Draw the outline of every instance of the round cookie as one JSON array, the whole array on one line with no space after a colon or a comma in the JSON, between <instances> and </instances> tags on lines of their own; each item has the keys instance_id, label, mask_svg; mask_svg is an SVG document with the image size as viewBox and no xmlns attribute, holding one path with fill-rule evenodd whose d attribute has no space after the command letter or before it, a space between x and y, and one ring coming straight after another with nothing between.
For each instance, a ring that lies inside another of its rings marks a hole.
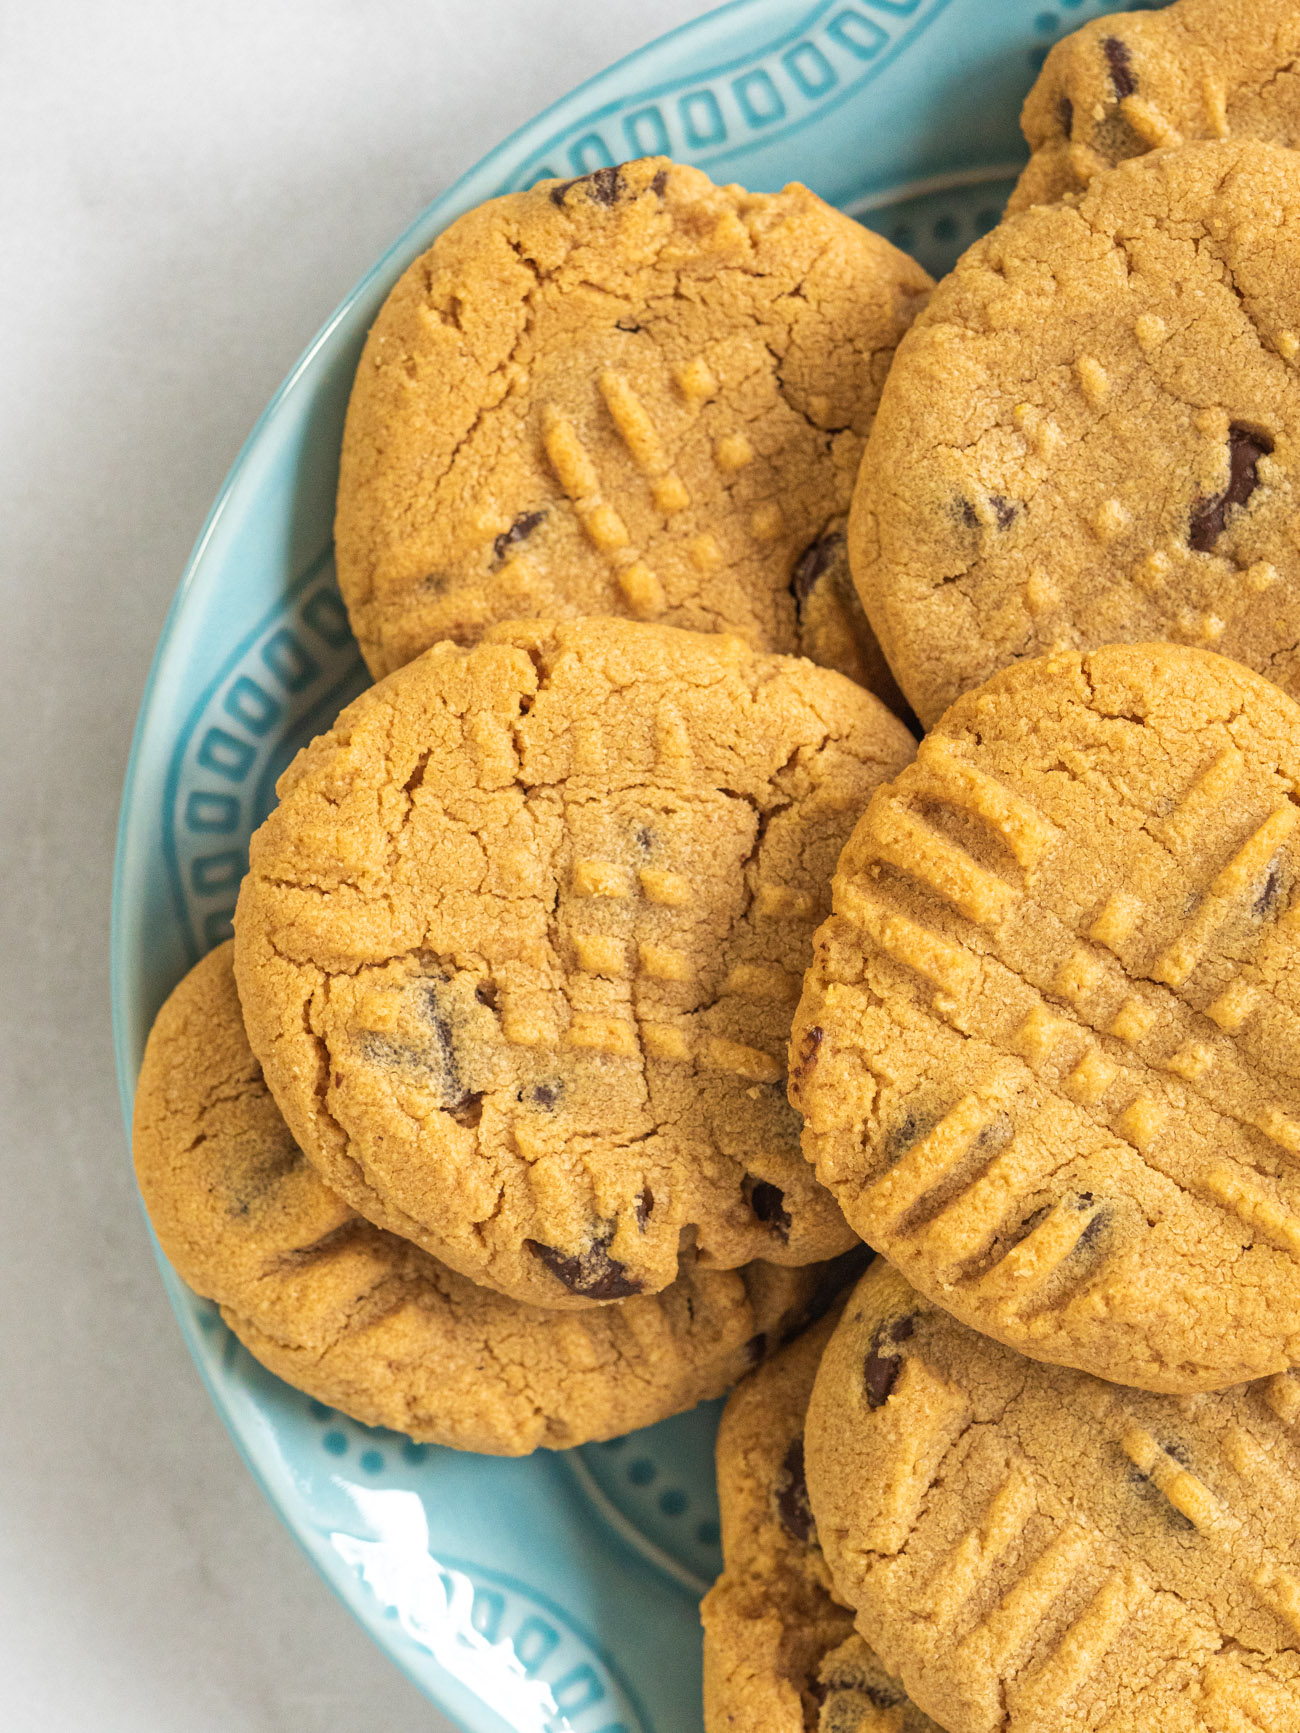
<instances>
[{"instance_id":1,"label":"round cookie","mask_svg":"<svg viewBox=\"0 0 1300 1733\"><path fill-rule=\"evenodd\" d=\"M1119 13L1092 20L1054 46L1024 105L1021 125L1033 154L1007 206L1012 211L1081 192L1098 173L1153 150L1196 141L1251 138L1293 147L1300 139L1300 15L1293 0L1181 0L1153 12Z\"/></svg>"},{"instance_id":2,"label":"round cookie","mask_svg":"<svg viewBox=\"0 0 1300 1733\"><path fill-rule=\"evenodd\" d=\"M713 185L701 171L654 157L504 196L463 215L405 273L379 314L360 363L345 425L335 544L340 584L367 663L379 677L445 637L472 644L490 624L512 617L614 615L742 636L755 648L808 655L865 683L889 678L861 611L823 545L844 513L893 350L931 285L914 261L796 184L773 196Z\"/></svg>"},{"instance_id":3,"label":"round cookie","mask_svg":"<svg viewBox=\"0 0 1300 1733\"><path fill-rule=\"evenodd\" d=\"M856 1230L922 1290L965 1322L1033 1357L1076 1366L1127 1385L1179 1393L1219 1387L1300 1363L1300 707L1257 674L1212 653L1156 644L1065 653L1009 668L956 704L922 745L916 762L875 795L838 863L832 918L821 927L792 1032L790 1095L805 1116L804 1151Z\"/></svg>"},{"instance_id":4,"label":"round cookie","mask_svg":"<svg viewBox=\"0 0 1300 1733\"><path fill-rule=\"evenodd\" d=\"M1203 645L1243 661L1300 694L1300 551L1293 532L1300 506L1294 471L1300 451L1300 154L1276 146L1245 142L1193 145L1132 160L1096 179L1078 202L1033 208L1008 219L964 256L898 350L857 487L850 525L850 558L863 601L905 694L927 726L960 694L1012 660L1059 647L1162 638Z\"/></svg>"},{"instance_id":5,"label":"round cookie","mask_svg":"<svg viewBox=\"0 0 1300 1733\"><path fill-rule=\"evenodd\" d=\"M1300 1381L1290 1374L1210 1395L1179 1399L1123 1390L1072 1370L1034 1364L958 1324L878 1260L852 1296L820 1364L806 1423L807 1480L819 1536L837 1593L858 1609L858 1623L918 1704L954 1733L1294 1733L1300 1723Z\"/></svg>"},{"instance_id":6,"label":"round cookie","mask_svg":"<svg viewBox=\"0 0 1300 1733\"><path fill-rule=\"evenodd\" d=\"M519 1304L470 1283L406 1241L373 1227L330 1192L296 1146L266 1087L245 1036L228 944L208 956L177 987L161 1011L147 1046L136 1102L134 1148L138 1181L162 1247L179 1274L197 1291L220 1302L226 1323L260 1361L300 1389L366 1423L389 1426L419 1439L492 1454L519 1455L541 1446L563 1448L639 1428L721 1393L815 1304L826 1266L787 1271L758 1262L738 1271L688 1270L666 1291L576 1317Z\"/></svg>"},{"instance_id":7,"label":"round cookie","mask_svg":"<svg viewBox=\"0 0 1300 1733\"><path fill-rule=\"evenodd\" d=\"M474 650L443 643L360 697L285 772L280 805L255 838L236 918L236 968L251 1041L294 1136L334 1190L376 1223L414 1240L469 1277L532 1304L582 1306L667 1287L684 1257L731 1268L758 1258L799 1265L846 1250L854 1236L799 1154L799 1127L782 1087L790 1019L839 850L873 789L913 754L912 736L868 692L810 662L755 654L737 639L607 620L498 626Z\"/></svg>"},{"instance_id":8,"label":"round cookie","mask_svg":"<svg viewBox=\"0 0 1300 1733\"><path fill-rule=\"evenodd\" d=\"M803 1457L804 1420L818 1364L839 1313L840 1308L743 1380L729 1400L718 1431L717 1462L725 1570L701 1604L704 1633L704 1709L706 1733L940 1733L933 1722L916 1708L853 1627L853 1614L834 1599L807 1496Z\"/></svg>"}]
</instances>

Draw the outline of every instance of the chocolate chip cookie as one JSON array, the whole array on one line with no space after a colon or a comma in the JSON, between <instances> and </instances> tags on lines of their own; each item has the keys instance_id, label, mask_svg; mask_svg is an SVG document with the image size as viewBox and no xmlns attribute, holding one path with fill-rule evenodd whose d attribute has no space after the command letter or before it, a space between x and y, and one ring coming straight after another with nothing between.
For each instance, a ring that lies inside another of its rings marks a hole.
<instances>
[{"instance_id":1,"label":"chocolate chip cookie","mask_svg":"<svg viewBox=\"0 0 1300 1733\"><path fill-rule=\"evenodd\" d=\"M1119 13L1093 20L1055 45L1025 103L1021 126L1034 154L1007 206L1014 210L1082 191L1096 175L1126 159L1189 142L1245 137L1291 146L1300 141L1300 15L1293 0L1182 0L1153 12Z\"/></svg>"},{"instance_id":2,"label":"chocolate chip cookie","mask_svg":"<svg viewBox=\"0 0 1300 1733\"><path fill-rule=\"evenodd\" d=\"M703 1601L705 1727L709 1733L936 1733L935 1724L917 1709L853 1627L853 1614L834 1599L809 1502L804 1472L804 1421L818 1364L840 1308L746 1378L730 1398L719 1429L717 1455L725 1570Z\"/></svg>"},{"instance_id":3,"label":"chocolate chip cookie","mask_svg":"<svg viewBox=\"0 0 1300 1733\"><path fill-rule=\"evenodd\" d=\"M912 756L914 740L880 702L845 678L805 661L753 653L739 639L606 619L501 625L472 650L442 643L362 696L285 773L279 807L256 836L236 918L236 966L251 1042L291 1131L332 1188L373 1222L412 1239L471 1278L534 1304L582 1306L667 1287L683 1257L731 1268L758 1258L799 1265L844 1251L855 1237L799 1153L799 1125L783 1091L789 1023L839 850L873 789Z\"/></svg>"},{"instance_id":4,"label":"chocolate chip cookie","mask_svg":"<svg viewBox=\"0 0 1300 1733\"><path fill-rule=\"evenodd\" d=\"M385 1424L419 1439L492 1454L513 1455L618 1435L718 1395L798 1322L814 1301L826 1267L785 1270L757 1262L738 1271L687 1270L668 1290L576 1317L520 1304L473 1285L415 1247L361 1219L333 1194L301 1155L267 1089L245 1036L228 943L202 961L169 997L149 1038L137 1096L134 1147L138 1180L163 1249L184 1280L221 1304L224 1320L258 1359L298 1388L368 1424Z\"/></svg>"},{"instance_id":5,"label":"chocolate chip cookie","mask_svg":"<svg viewBox=\"0 0 1300 1733\"><path fill-rule=\"evenodd\" d=\"M375 675L387 673L443 637L473 644L491 623L514 617L612 615L740 635L757 649L806 654L867 683L886 673L857 602L830 556L894 348L931 285L914 261L797 185L773 196L713 185L702 172L655 157L498 198L458 219L403 276L375 322L356 377L345 432L335 532L339 579L362 650Z\"/></svg>"},{"instance_id":6,"label":"chocolate chip cookie","mask_svg":"<svg viewBox=\"0 0 1300 1733\"><path fill-rule=\"evenodd\" d=\"M1204 651L1158 644L1069 652L1014 666L958 702L922 745L916 762L876 794L842 855L834 883L834 915L821 927L792 1032L790 1095L805 1117L804 1150L860 1235L955 1316L1024 1353L1146 1389L1179 1392L1219 1387L1300 1364L1300 705L1241 665Z\"/></svg>"},{"instance_id":7,"label":"chocolate chip cookie","mask_svg":"<svg viewBox=\"0 0 1300 1733\"><path fill-rule=\"evenodd\" d=\"M852 1297L821 1362L807 1417L807 1481L819 1536L837 1593L857 1608L859 1624L914 1700L953 1733L1273 1733L1300 1728L1300 1382L1290 1373L1222 1392L1178 1399L1122 1390L1073 1370L1035 1364L960 1325L878 1260Z\"/></svg>"},{"instance_id":8,"label":"chocolate chip cookie","mask_svg":"<svg viewBox=\"0 0 1300 1733\"><path fill-rule=\"evenodd\" d=\"M1009 218L965 255L899 348L860 476L850 524L850 556L863 601L905 694L927 726L960 694L1012 660L1058 647L1162 638L1216 649L1300 694L1300 499L1295 476L1300 430L1300 153L1267 144L1203 143L1134 159L1095 179L1077 202L1032 208Z\"/></svg>"}]
</instances>

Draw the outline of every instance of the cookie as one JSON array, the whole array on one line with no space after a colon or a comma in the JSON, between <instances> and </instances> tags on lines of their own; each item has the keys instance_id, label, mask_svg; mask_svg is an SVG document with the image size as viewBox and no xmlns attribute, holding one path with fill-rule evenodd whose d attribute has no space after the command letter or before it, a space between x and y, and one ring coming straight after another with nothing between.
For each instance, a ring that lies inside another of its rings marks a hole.
<instances>
[{"instance_id":1,"label":"cookie","mask_svg":"<svg viewBox=\"0 0 1300 1733\"><path fill-rule=\"evenodd\" d=\"M964 256L898 350L857 488L850 525L850 557L864 603L905 694L927 726L955 699L1009 661L1055 648L1163 638L1216 649L1300 694L1300 552L1293 531L1300 509L1295 473L1300 427L1300 314L1300 153L1246 142L1196 145L1137 158L1096 179L1077 203L1035 207L1008 219Z\"/></svg>"},{"instance_id":2,"label":"cookie","mask_svg":"<svg viewBox=\"0 0 1300 1733\"><path fill-rule=\"evenodd\" d=\"M790 1097L805 1116L804 1150L860 1235L957 1317L1025 1353L1146 1389L1181 1392L1224 1386L1300 1363L1300 707L1257 674L1212 653L1156 644L1065 653L1012 667L957 703L922 745L916 763L876 793L838 863L832 918L821 927L792 1032Z\"/></svg>"},{"instance_id":3,"label":"cookie","mask_svg":"<svg viewBox=\"0 0 1300 1733\"><path fill-rule=\"evenodd\" d=\"M863 616L830 557L893 351L931 284L926 272L892 246L797 185L773 196L713 185L702 172L655 157L497 198L458 219L404 275L379 314L360 363L346 422L335 531L339 580L362 651L378 677L445 637L473 644L492 623L515 617L610 615L740 635L756 649L806 654L863 682L888 678Z\"/></svg>"},{"instance_id":4,"label":"cookie","mask_svg":"<svg viewBox=\"0 0 1300 1733\"><path fill-rule=\"evenodd\" d=\"M1154 12L1119 13L1093 20L1054 46L1023 108L1022 127L1033 154L1007 206L1011 211L1081 192L1100 172L1153 150L1197 141L1251 138L1292 147L1300 140L1300 15L1292 0L1182 0Z\"/></svg>"},{"instance_id":5,"label":"cookie","mask_svg":"<svg viewBox=\"0 0 1300 1733\"><path fill-rule=\"evenodd\" d=\"M491 1454L520 1455L541 1446L562 1448L642 1427L723 1392L815 1305L829 1273L825 1265L790 1271L757 1262L737 1271L688 1270L666 1291L575 1316L527 1306L478 1288L403 1239L373 1227L328 1189L293 1141L247 1044L228 944L208 956L178 986L160 1013L146 1050L136 1102L134 1149L139 1184L162 1247L179 1274L197 1291L218 1301L229 1327L261 1362L298 1388L365 1423L392 1427L418 1439Z\"/></svg>"},{"instance_id":6,"label":"cookie","mask_svg":"<svg viewBox=\"0 0 1300 1733\"><path fill-rule=\"evenodd\" d=\"M921 1733L939 1733L933 1722L914 1707L853 1626L853 1614L835 1600L808 1500L804 1469L804 1421L816 1371L840 1308L741 1382L726 1406L718 1433L717 1461L725 1571L701 1604L704 1633L704 1704L706 1733Z\"/></svg>"},{"instance_id":7,"label":"cookie","mask_svg":"<svg viewBox=\"0 0 1300 1733\"><path fill-rule=\"evenodd\" d=\"M790 1019L838 851L874 788L912 755L913 739L871 694L811 662L756 654L737 639L609 620L498 626L473 650L443 643L357 699L280 781L281 804L256 837L236 917L236 968L252 1045L293 1134L331 1187L364 1216L415 1241L469 1277L532 1304L581 1306L659 1290L675 1280L681 1255L717 1267L819 1261L854 1243L837 1207L799 1155L799 1128L782 1086Z\"/></svg>"},{"instance_id":8,"label":"cookie","mask_svg":"<svg viewBox=\"0 0 1300 1733\"><path fill-rule=\"evenodd\" d=\"M1179 1399L1119 1389L1076 1371L1034 1364L957 1323L878 1260L857 1289L822 1359L809 1409L806 1436L807 1480L818 1533L838 1593L858 1609L858 1623L913 1699L952 1733L1281 1733L1300 1727L1300 1380L1289 1374L1217 1393Z\"/></svg>"}]
</instances>

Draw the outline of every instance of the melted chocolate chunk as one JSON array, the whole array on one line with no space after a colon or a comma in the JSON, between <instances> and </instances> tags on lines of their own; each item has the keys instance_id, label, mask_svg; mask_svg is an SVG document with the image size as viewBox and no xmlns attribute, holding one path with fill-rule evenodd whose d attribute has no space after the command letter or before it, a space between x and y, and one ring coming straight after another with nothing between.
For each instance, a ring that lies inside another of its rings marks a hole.
<instances>
[{"instance_id":1,"label":"melted chocolate chunk","mask_svg":"<svg viewBox=\"0 0 1300 1733\"><path fill-rule=\"evenodd\" d=\"M782 1240L788 1240L792 1217L784 1206L784 1194L779 1188L767 1181L754 1181L747 1179L746 1184L749 1205L754 1216L762 1223L773 1228Z\"/></svg>"},{"instance_id":2,"label":"melted chocolate chunk","mask_svg":"<svg viewBox=\"0 0 1300 1733\"><path fill-rule=\"evenodd\" d=\"M644 1228L654 1209L654 1196L650 1188L647 1186L642 1189L637 1198L635 1206L636 1219L640 1228Z\"/></svg>"},{"instance_id":3,"label":"melted chocolate chunk","mask_svg":"<svg viewBox=\"0 0 1300 1733\"><path fill-rule=\"evenodd\" d=\"M1211 499L1199 499L1193 504L1188 533L1189 546L1196 551L1211 552L1224 529L1229 511L1246 504L1259 484L1258 460L1273 451L1273 441L1265 435L1239 424L1233 424L1229 430L1229 485L1223 493Z\"/></svg>"},{"instance_id":4,"label":"melted chocolate chunk","mask_svg":"<svg viewBox=\"0 0 1300 1733\"><path fill-rule=\"evenodd\" d=\"M1058 123L1063 134L1067 139L1071 136L1073 123L1073 103L1068 95L1063 94L1058 98L1057 111Z\"/></svg>"},{"instance_id":5,"label":"melted chocolate chunk","mask_svg":"<svg viewBox=\"0 0 1300 1733\"><path fill-rule=\"evenodd\" d=\"M1252 904L1252 915L1260 921L1272 919L1278 913L1282 892L1282 869L1279 861L1275 860L1270 864L1265 878Z\"/></svg>"},{"instance_id":6,"label":"melted chocolate chunk","mask_svg":"<svg viewBox=\"0 0 1300 1733\"><path fill-rule=\"evenodd\" d=\"M1127 44L1117 37L1105 37L1102 42L1102 48L1116 95L1120 101L1135 93L1138 84L1132 69L1131 52Z\"/></svg>"},{"instance_id":7,"label":"melted chocolate chunk","mask_svg":"<svg viewBox=\"0 0 1300 1733\"><path fill-rule=\"evenodd\" d=\"M595 1300L616 1300L634 1296L642 1292L642 1284L626 1274L626 1265L608 1256L608 1246L613 1236L612 1227L601 1237L595 1238L585 1253L573 1256L531 1238L524 1241L527 1250L542 1262L571 1293Z\"/></svg>"},{"instance_id":8,"label":"melted chocolate chunk","mask_svg":"<svg viewBox=\"0 0 1300 1733\"><path fill-rule=\"evenodd\" d=\"M536 1084L526 1092L528 1100L544 1111L553 1111L564 1093L564 1084L561 1079ZM520 1101L524 1100L524 1091L519 1094Z\"/></svg>"},{"instance_id":9,"label":"melted chocolate chunk","mask_svg":"<svg viewBox=\"0 0 1300 1733\"><path fill-rule=\"evenodd\" d=\"M809 1543L814 1533L814 1520L809 1500L805 1472L803 1440L797 1437L791 1443L785 1455L775 1490L775 1500L778 1515L786 1531L796 1540L805 1544Z\"/></svg>"},{"instance_id":10,"label":"melted chocolate chunk","mask_svg":"<svg viewBox=\"0 0 1300 1733\"><path fill-rule=\"evenodd\" d=\"M818 538L805 549L796 561L792 571L789 587L798 605L807 600L817 582L835 562L844 545L844 535L838 531L832 531Z\"/></svg>"},{"instance_id":11,"label":"melted chocolate chunk","mask_svg":"<svg viewBox=\"0 0 1300 1733\"><path fill-rule=\"evenodd\" d=\"M1013 523L1020 509L1018 505L1001 495L993 494L988 496L988 504L994 513L998 529L1005 530ZM981 520L974 504L966 500L961 500L961 522L968 528L981 528Z\"/></svg>"},{"instance_id":12,"label":"melted chocolate chunk","mask_svg":"<svg viewBox=\"0 0 1300 1733\"><path fill-rule=\"evenodd\" d=\"M575 187L583 186L590 201L610 207L620 196L623 190L621 171L617 166L601 168L585 176L562 183L551 189L550 196L553 203L562 207L569 191Z\"/></svg>"},{"instance_id":13,"label":"melted chocolate chunk","mask_svg":"<svg viewBox=\"0 0 1300 1733\"><path fill-rule=\"evenodd\" d=\"M915 1321L914 1316L905 1316L879 1325L874 1333L869 1351L864 1361L863 1376L868 1406L873 1410L883 1406L893 1387L902 1365L902 1356L888 1351L892 1347L910 1338L914 1331Z\"/></svg>"},{"instance_id":14,"label":"melted chocolate chunk","mask_svg":"<svg viewBox=\"0 0 1300 1733\"><path fill-rule=\"evenodd\" d=\"M668 175L668 170L660 169L654 176L650 184L653 192L661 198L666 190Z\"/></svg>"},{"instance_id":15,"label":"melted chocolate chunk","mask_svg":"<svg viewBox=\"0 0 1300 1733\"><path fill-rule=\"evenodd\" d=\"M825 1031L819 1026L814 1026L806 1031L802 1039L798 1059L791 1072L790 1082L791 1088L796 1088L816 1065L820 1046L824 1038Z\"/></svg>"},{"instance_id":16,"label":"melted chocolate chunk","mask_svg":"<svg viewBox=\"0 0 1300 1733\"><path fill-rule=\"evenodd\" d=\"M507 530L496 537L493 544L494 554L494 567L502 564L510 551L532 534L544 520L547 514L543 509L520 514Z\"/></svg>"}]
</instances>

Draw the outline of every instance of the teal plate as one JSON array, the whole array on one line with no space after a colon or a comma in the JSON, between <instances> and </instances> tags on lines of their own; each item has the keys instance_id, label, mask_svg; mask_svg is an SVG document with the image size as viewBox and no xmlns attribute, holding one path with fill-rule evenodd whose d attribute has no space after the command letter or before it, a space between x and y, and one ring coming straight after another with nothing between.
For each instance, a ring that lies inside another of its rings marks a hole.
<instances>
[{"instance_id":1,"label":"teal plate","mask_svg":"<svg viewBox=\"0 0 1300 1733\"><path fill-rule=\"evenodd\" d=\"M366 681L334 581L330 540L339 441L348 390L366 330L396 277L454 217L484 199L552 175L574 176L636 155L664 152L761 191L797 178L941 271L996 220L1024 152L1017 125L1020 102L1053 39L1104 9L1099 0L887 0L736 0L605 71L521 129L433 204L352 292L298 363L257 424L214 506L174 599L143 700L123 797L113 911L113 1008L118 1068L127 1123L145 1035L162 998L201 954L226 937L251 832L270 807L279 771ZM231 1433L271 1503L351 1611L430 1698L472 1733L697 1733L701 1726L698 1597L721 1566L711 1452L717 1403L610 1444L512 1462L473 1457L364 1428L310 1401L265 1372L164 1264L162 1273L187 1344Z\"/></svg>"}]
</instances>

